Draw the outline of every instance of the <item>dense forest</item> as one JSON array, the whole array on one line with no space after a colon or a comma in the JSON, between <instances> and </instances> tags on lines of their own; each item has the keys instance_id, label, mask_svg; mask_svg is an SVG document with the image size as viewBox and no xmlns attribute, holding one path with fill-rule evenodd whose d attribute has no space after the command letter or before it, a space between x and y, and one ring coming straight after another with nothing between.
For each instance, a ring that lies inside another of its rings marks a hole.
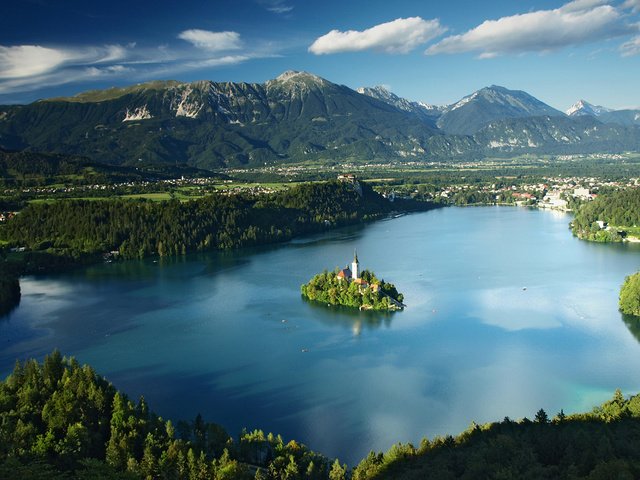
<instances>
[{"instance_id":1,"label":"dense forest","mask_svg":"<svg viewBox=\"0 0 640 480\"><path fill-rule=\"evenodd\" d=\"M244 430L234 439L220 425L205 422L199 414L193 421L167 421L152 413L144 398L134 402L90 368L55 351L39 363L34 360L16 363L13 373L0 384L0 478L61 480L72 479L118 479L233 480L266 479L298 480L449 479L636 479L640 475L640 395L626 398L617 390L612 399L588 413L567 415L562 411L552 418L541 408L533 418L516 421L506 418L502 422L480 425L474 423L460 435L423 439L417 448L410 443L393 445L385 454L372 452L352 470L338 460L328 459L293 440L286 442L278 435Z\"/></svg>"},{"instance_id":2,"label":"dense forest","mask_svg":"<svg viewBox=\"0 0 640 480\"><path fill-rule=\"evenodd\" d=\"M29 250L63 252L72 256L117 251L122 258L139 258L150 255L168 256L213 249L225 249L285 240L295 235L318 231L328 227L352 223L376 217L407 206L389 202L363 183L359 191L350 182L335 182L303 184L281 192L262 196L218 194L186 202L173 201L157 202L138 200L113 200L99 201L63 200L50 203L31 204L0 229L0 237L14 246L25 246ZM426 208L425 203L414 208Z\"/></svg>"},{"instance_id":3,"label":"dense forest","mask_svg":"<svg viewBox=\"0 0 640 480\"><path fill-rule=\"evenodd\" d=\"M234 441L221 426L205 422L200 414L191 422L181 421L174 424L153 414L143 398L134 403L86 364L82 367L74 359L64 358L56 350L40 364L34 360L16 364L13 372L0 386L0 478L5 479L153 479L157 478L183 480L226 479L294 479L298 478L339 480L345 478L347 468L337 460L332 462L295 441L285 443L281 437L259 431L244 431Z\"/></svg>"},{"instance_id":4,"label":"dense forest","mask_svg":"<svg viewBox=\"0 0 640 480\"><path fill-rule=\"evenodd\" d=\"M334 306L338 305L369 310L398 310L402 308L398 303L402 303L404 297L393 284L378 279L373 272L366 270L362 271L360 278L364 283L338 277L339 268L332 272L326 271L314 276L308 283L301 286L301 292L303 297L320 303Z\"/></svg>"},{"instance_id":5,"label":"dense forest","mask_svg":"<svg viewBox=\"0 0 640 480\"><path fill-rule=\"evenodd\" d=\"M152 166L144 164L138 164L135 168L95 162L88 158L78 155L70 155L36 152L28 150L18 151L8 151L0 148L0 186L11 187L24 187L49 185L55 183L61 183L72 185L121 182L179 178L183 176L213 176L212 172L201 170L191 167L177 167L170 165L164 165Z\"/></svg>"},{"instance_id":6,"label":"dense forest","mask_svg":"<svg viewBox=\"0 0 640 480\"><path fill-rule=\"evenodd\" d=\"M640 188L630 188L599 196L592 201L582 204L576 212L572 225L572 232L580 238L593 241L606 242L622 241L629 228L640 226ZM598 221L607 222L609 229L601 228L596 222Z\"/></svg>"},{"instance_id":7,"label":"dense forest","mask_svg":"<svg viewBox=\"0 0 640 480\"><path fill-rule=\"evenodd\" d=\"M501 422L482 425L472 424L466 431L457 436L438 437L432 440L423 439L419 447L408 444L396 444L385 454L371 452L356 468L353 475L353 480L378 479L411 480L426 479L440 480L457 479L507 479L530 480L549 479L630 480L640 478L640 395L625 399L620 391L616 391L613 398L589 413L566 416L562 410L552 418L541 408L532 419L512 420L507 417Z\"/></svg>"}]
</instances>

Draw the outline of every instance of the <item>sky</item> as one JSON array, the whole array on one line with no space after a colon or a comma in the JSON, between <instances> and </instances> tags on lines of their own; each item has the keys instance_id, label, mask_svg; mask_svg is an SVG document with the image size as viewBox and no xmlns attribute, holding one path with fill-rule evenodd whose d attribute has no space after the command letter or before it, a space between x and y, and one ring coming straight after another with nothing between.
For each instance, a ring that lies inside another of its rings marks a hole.
<instances>
[{"instance_id":1,"label":"sky","mask_svg":"<svg viewBox=\"0 0 640 480\"><path fill-rule=\"evenodd\" d=\"M525 91L563 111L579 99L616 109L640 108L640 0L577 0L571 1L523 0L392 0L113 0L109 1L63 0L4 0L0 20L0 104L28 103L41 98L73 95L80 92L161 79L264 82L288 70L307 71L352 88L381 85L403 97L432 104L450 104L485 86L494 85Z\"/></svg>"}]
</instances>

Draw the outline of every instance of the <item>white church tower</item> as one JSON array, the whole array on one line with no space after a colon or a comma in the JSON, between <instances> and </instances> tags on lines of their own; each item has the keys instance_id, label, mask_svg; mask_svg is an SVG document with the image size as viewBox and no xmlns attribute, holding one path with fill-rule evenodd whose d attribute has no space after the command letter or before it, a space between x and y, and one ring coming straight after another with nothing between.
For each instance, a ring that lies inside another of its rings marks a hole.
<instances>
[{"instance_id":1,"label":"white church tower","mask_svg":"<svg viewBox=\"0 0 640 480\"><path fill-rule=\"evenodd\" d=\"M358 279L359 271L359 263L357 255L357 251L354 250L354 259L351 265L352 277L353 281L354 280Z\"/></svg>"}]
</instances>

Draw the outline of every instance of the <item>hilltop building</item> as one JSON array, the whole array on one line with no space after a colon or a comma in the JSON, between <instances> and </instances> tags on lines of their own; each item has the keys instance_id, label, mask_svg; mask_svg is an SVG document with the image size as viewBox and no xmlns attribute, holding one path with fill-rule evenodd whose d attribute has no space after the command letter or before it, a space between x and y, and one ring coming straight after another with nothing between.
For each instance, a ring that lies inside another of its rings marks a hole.
<instances>
[{"instance_id":1,"label":"hilltop building","mask_svg":"<svg viewBox=\"0 0 640 480\"><path fill-rule=\"evenodd\" d=\"M348 173L349 174L339 174L337 177L338 181L349 183L351 184L358 195L362 197L363 195L362 185L361 185L356 176L356 175Z\"/></svg>"}]
</instances>

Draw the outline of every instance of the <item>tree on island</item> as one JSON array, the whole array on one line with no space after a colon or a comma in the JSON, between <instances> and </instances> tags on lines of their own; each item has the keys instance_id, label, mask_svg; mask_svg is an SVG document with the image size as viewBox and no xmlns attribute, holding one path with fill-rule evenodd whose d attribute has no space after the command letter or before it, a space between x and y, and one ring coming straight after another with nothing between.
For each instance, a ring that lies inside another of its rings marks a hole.
<instances>
[{"instance_id":1,"label":"tree on island","mask_svg":"<svg viewBox=\"0 0 640 480\"><path fill-rule=\"evenodd\" d=\"M619 299L619 308L622 313L636 316L640 316L640 272L626 277L621 289Z\"/></svg>"}]
</instances>

